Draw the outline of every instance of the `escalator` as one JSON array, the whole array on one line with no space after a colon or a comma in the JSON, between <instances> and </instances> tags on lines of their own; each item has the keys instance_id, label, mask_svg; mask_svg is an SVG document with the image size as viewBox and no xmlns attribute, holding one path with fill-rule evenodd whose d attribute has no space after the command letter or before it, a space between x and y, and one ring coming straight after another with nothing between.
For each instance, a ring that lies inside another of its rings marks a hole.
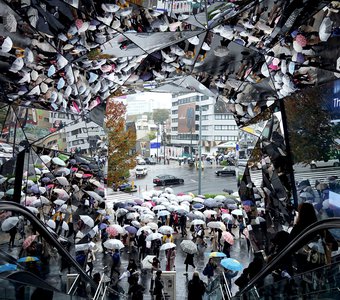
<instances>
[{"instance_id":1,"label":"escalator","mask_svg":"<svg viewBox=\"0 0 340 300\"><path fill-rule=\"evenodd\" d=\"M332 256L332 263L295 275L289 278L282 279L278 281L272 280L272 272L277 269L277 265L282 265L282 261L288 257L290 257L305 245L313 241L319 232L326 230L340 229L340 218L331 218L316 222L307 228L288 244L284 250L282 251L255 276L250 281L247 286L240 291L236 296L231 299L245 299L250 300L269 299L267 300L276 299L340 299L340 291L339 287L340 277L340 261L339 256Z\"/></svg>"},{"instance_id":2,"label":"escalator","mask_svg":"<svg viewBox=\"0 0 340 300\"><path fill-rule=\"evenodd\" d=\"M50 272L46 278L42 278L26 271L11 254L1 250L0 253L0 260L2 264L6 263L17 266L11 270L0 273L0 299L58 299L85 299L81 297L94 298L89 295L83 294L80 297L76 296L79 284L83 287L87 286L94 291L98 291L98 286L73 257L63 246L58 240L58 236L47 229L45 224L40 220L29 210L25 207L14 202L4 201L0 201L0 211L9 211L15 214L24 216L30 223L44 240L58 252L60 256L67 260L69 264L75 271L73 278L68 287L64 286L57 286L61 282L58 271L60 266L54 266L54 272ZM106 286L105 291L106 295L113 294L119 299L125 298L124 296ZM24 291L22 295L17 295L18 287L24 287ZM37 298L34 298L34 294L36 290L41 291L37 294L45 295ZM106 299L103 291L100 293L101 299ZM30 291L31 298L26 297ZM99 293L96 293L98 296L99 299Z\"/></svg>"}]
</instances>

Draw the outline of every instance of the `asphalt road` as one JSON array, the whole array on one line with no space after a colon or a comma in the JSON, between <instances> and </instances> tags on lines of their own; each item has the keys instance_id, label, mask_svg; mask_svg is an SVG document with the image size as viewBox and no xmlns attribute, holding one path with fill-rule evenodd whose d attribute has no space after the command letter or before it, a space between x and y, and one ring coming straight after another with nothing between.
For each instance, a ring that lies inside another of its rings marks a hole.
<instances>
[{"instance_id":1,"label":"asphalt road","mask_svg":"<svg viewBox=\"0 0 340 300\"><path fill-rule=\"evenodd\" d=\"M164 189L164 187L156 187L153 183L153 179L155 176L164 174L177 176L184 179L184 184L171 186L175 193L183 192L184 193L191 192L198 195L199 173L194 167L189 167L188 164L182 164L180 167L178 162L171 160L169 165L160 164L147 166L148 170L148 174L143 178L135 178L134 174L129 181L134 181L134 183L137 187L137 194L150 189ZM201 178L201 194L215 193L219 193L223 192L223 189L229 189L237 192L236 176L216 176L215 171L222 168L221 166L211 165L205 163Z\"/></svg>"}]
</instances>

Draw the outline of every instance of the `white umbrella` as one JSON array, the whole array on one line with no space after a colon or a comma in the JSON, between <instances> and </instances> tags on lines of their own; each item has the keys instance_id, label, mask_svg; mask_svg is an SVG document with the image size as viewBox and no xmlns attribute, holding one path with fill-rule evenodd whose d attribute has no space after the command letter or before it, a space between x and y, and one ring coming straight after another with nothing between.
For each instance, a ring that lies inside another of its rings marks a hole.
<instances>
[{"instance_id":1,"label":"white umbrella","mask_svg":"<svg viewBox=\"0 0 340 300\"><path fill-rule=\"evenodd\" d=\"M103 246L108 249L116 249L120 250L120 249L124 248L124 247L123 243L120 240L116 239L109 239L103 243Z\"/></svg>"},{"instance_id":2,"label":"white umbrella","mask_svg":"<svg viewBox=\"0 0 340 300\"><path fill-rule=\"evenodd\" d=\"M158 225L156 223L152 222L148 222L148 225L146 226L148 226L153 230L158 230Z\"/></svg>"},{"instance_id":3,"label":"white umbrella","mask_svg":"<svg viewBox=\"0 0 340 300\"><path fill-rule=\"evenodd\" d=\"M157 233L153 233L149 234L146 238L146 241L152 241L158 239L162 239L163 235L160 233L155 232Z\"/></svg>"},{"instance_id":4,"label":"white umbrella","mask_svg":"<svg viewBox=\"0 0 340 300\"><path fill-rule=\"evenodd\" d=\"M154 212L156 210L164 210L167 208L163 205L157 205L153 207Z\"/></svg>"},{"instance_id":5,"label":"white umbrella","mask_svg":"<svg viewBox=\"0 0 340 300\"><path fill-rule=\"evenodd\" d=\"M163 216L167 216L170 215L170 212L166 210L162 210L158 212L157 215L159 217Z\"/></svg>"},{"instance_id":6,"label":"white umbrella","mask_svg":"<svg viewBox=\"0 0 340 300\"><path fill-rule=\"evenodd\" d=\"M222 214L221 219L222 217L222 221L223 220L227 219L229 221L233 221L234 217L233 219L233 216L230 214L225 213L227 214Z\"/></svg>"},{"instance_id":7,"label":"white umbrella","mask_svg":"<svg viewBox=\"0 0 340 300\"><path fill-rule=\"evenodd\" d=\"M126 215L126 219L131 220L132 219L136 219L138 216L139 218L139 214L135 212L131 212Z\"/></svg>"},{"instance_id":8,"label":"white umbrella","mask_svg":"<svg viewBox=\"0 0 340 300\"><path fill-rule=\"evenodd\" d=\"M136 234L138 236L142 234L142 231L146 232L148 235L153 233L152 232L152 231L150 227L148 226L142 226L144 227L139 228Z\"/></svg>"},{"instance_id":9,"label":"white umbrella","mask_svg":"<svg viewBox=\"0 0 340 300\"><path fill-rule=\"evenodd\" d=\"M154 220L154 216L152 215L146 214L144 214L140 216L140 221L146 223L150 222Z\"/></svg>"},{"instance_id":10,"label":"white umbrella","mask_svg":"<svg viewBox=\"0 0 340 300\"><path fill-rule=\"evenodd\" d=\"M79 216L80 218L84 223L86 225L90 227L93 227L94 225L94 220L89 216L85 215L81 215Z\"/></svg>"},{"instance_id":11,"label":"white umbrella","mask_svg":"<svg viewBox=\"0 0 340 300\"><path fill-rule=\"evenodd\" d=\"M102 197L95 192L93 191L85 191L84 189L84 193L85 192L90 196L96 200L96 201L103 202L105 201Z\"/></svg>"},{"instance_id":12,"label":"white umbrella","mask_svg":"<svg viewBox=\"0 0 340 300\"><path fill-rule=\"evenodd\" d=\"M115 229L116 229L119 234L125 234L126 232L126 230L121 226L117 224L114 224L109 226Z\"/></svg>"},{"instance_id":13,"label":"white umbrella","mask_svg":"<svg viewBox=\"0 0 340 300\"><path fill-rule=\"evenodd\" d=\"M58 199L53 202L55 205L59 205L60 206L66 203L65 202L65 201L61 199Z\"/></svg>"},{"instance_id":14,"label":"white umbrella","mask_svg":"<svg viewBox=\"0 0 340 300\"><path fill-rule=\"evenodd\" d=\"M231 212L232 215L243 216L243 213L241 209L236 209L232 211Z\"/></svg>"},{"instance_id":15,"label":"white umbrella","mask_svg":"<svg viewBox=\"0 0 340 300\"><path fill-rule=\"evenodd\" d=\"M218 213L216 211L212 210L206 210L202 213L207 217L210 217L211 215L215 215Z\"/></svg>"},{"instance_id":16,"label":"white umbrella","mask_svg":"<svg viewBox=\"0 0 340 300\"><path fill-rule=\"evenodd\" d=\"M222 231L226 231L226 228L223 222L217 221L212 221L214 222L210 222L206 225L210 228L221 229Z\"/></svg>"},{"instance_id":17,"label":"white umbrella","mask_svg":"<svg viewBox=\"0 0 340 300\"><path fill-rule=\"evenodd\" d=\"M174 231L172 227L164 225L165 226L161 226L158 230L158 232L162 233L163 234L172 234Z\"/></svg>"},{"instance_id":18,"label":"white umbrella","mask_svg":"<svg viewBox=\"0 0 340 300\"><path fill-rule=\"evenodd\" d=\"M50 227L51 229L55 229L56 228L56 224L54 220L50 219L46 222L46 225Z\"/></svg>"},{"instance_id":19,"label":"white umbrella","mask_svg":"<svg viewBox=\"0 0 340 300\"><path fill-rule=\"evenodd\" d=\"M6 38L3 42L1 46L1 51L5 53L7 53L12 49L13 43L10 37L6 37Z\"/></svg>"},{"instance_id":20,"label":"white umbrella","mask_svg":"<svg viewBox=\"0 0 340 300\"><path fill-rule=\"evenodd\" d=\"M8 12L7 12L3 20L5 29L10 32L16 32L17 24L17 23L16 19L14 15Z\"/></svg>"},{"instance_id":21,"label":"white umbrella","mask_svg":"<svg viewBox=\"0 0 340 300\"><path fill-rule=\"evenodd\" d=\"M141 265L141 269L146 269L144 270L151 269L152 269L152 266L153 258L157 256L152 255L148 255L142 260Z\"/></svg>"},{"instance_id":22,"label":"white umbrella","mask_svg":"<svg viewBox=\"0 0 340 300\"><path fill-rule=\"evenodd\" d=\"M70 230L69 229L69 225L64 221L62 223L62 229L64 229L66 231Z\"/></svg>"},{"instance_id":23,"label":"white umbrella","mask_svg":"<svg viewBox=\"0 0 340 300\"><path fill-rule=\"evenodd\" d=\"M198 219L193 220L190 224L191 225L205 225L205 221Z\"/></svg>"},{"instance_id":24,"label":"white umbrella","mask_svg":"<svg viewBox=\"0 0 340 300\"><path fill-rule=\"evenodd\" d=\"M57 177L56 179L58 182L60 184L64 186L69 186L69 182L68 182L67 178L66 178L62 176L61 177Z\"/></svg>"},{"instance_id":25,"label":"white umbrella","mask_svg":"<svg viewBox=\"0 0 340 300\"><path fill-rule=\"evenodd\" d=\"M180 245L181 248L185 253L194 254L198 252L197 246L198 245L193 242L194 241L188 240L183 240Z\"/></svg>"},{"instance_id":26,"label":"white umbrella","mask_svg":"<svg viewBox=\"0 0 340 300\"><path fill-rule=\"evenodd\" d=\"M173 248L177 247L176 246L176 244L170 242L163 244L160 248L160 250L167 250Z\"/></svg>"},{"instance_id":27,"label":"white umbrella","mask_svg":"<svg viewBox=\"0 0 340 300\"><path fill-rule=\"evenodd\" d=\"M19 218L17 217L10 217L6 219L5 219L2 224L1 227L2 231L8 231L14 227L16 226L19 221Z\"/></svg>"},{"instance_id":28,"label":"white umbrella","mask_svg":"<svg viewBox=\"0 0 340 300\"><path fill-rule=\"evenodd\" d=\"M68 200L70 196L68 194L65 190L61 189L53 189L53 192L59 195L58 196L58 197L63 200Z\"/></svg>"},{"instance_id":29,"label":"white umbrella","mask_svg":"<svg viewBox=\"0 0 340 300\"><path fill-rule=\"evenodd\" d=\"M32 212L34 214L38 214L39 212L39 210L38 209L34 207L28 206L29 207L25 207Z\"/></svg>"},{"instance_id":30,"label":"white umbrella","mask_svg":"<svg viewBox=\"0 0 340 300\"><path fill-rule=\"evenodd\" d=\"M46 164L50 162L52 159L50 156L46 155L42 155L41 157L40 155L40 158L43 162L44 163Z\"/></svg>"},{"instance_id":31,"label":"white umbrella","mask_svg":"<svg viewBox=\"0 0 340 300\"><path fill-rule=\"evenodd\" d=\"M326 16L323 20L321 24L320 23L319 32L319 36L320 40L325 42L328 40L332 33L332 29L333 23L330 18L331 17Z\"/></svg>"},{"instance_id":32,"label":"white umbrella","mask_svg":"<svg viewBox=\"0 0 340 300\"><path fill-rule=\"evenodd\" d=\"M78 231L76 235L75 240L76 243L80 241L84 236L84 234L80 231Z\"/></svg>"},{"instance_id":33,"label":"white umbrella","mask_svg":"<svg viewBox=\"0 0 340 300\"><path fill-rule=\"evenodd\" d=\"M141 224L137 221L135 220L130 223L135 227L138 228L142 227L141 226Z\"/></svg>"},{"instance_id":34,"label":"white umbrella","mask_svg":"<svg viewBox=\"0 0 340 300\"><path fill-rule=\"evenodd\" d=\"M55 157L52 159L52 163L53 163L60 166L65 167L66 165L64 161L57 157Z\"/></svg>"}]
</instances>

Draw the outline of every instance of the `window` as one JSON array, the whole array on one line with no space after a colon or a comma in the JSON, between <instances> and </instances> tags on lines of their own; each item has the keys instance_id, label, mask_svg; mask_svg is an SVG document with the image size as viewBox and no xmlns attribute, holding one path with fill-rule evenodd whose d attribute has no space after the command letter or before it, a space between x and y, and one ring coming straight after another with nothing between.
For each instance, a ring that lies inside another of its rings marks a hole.
<instances>
[{"instance_id":1,"label":"window","mask_svg":"<svg viewBox=\"0 0 340 300\"><path fill-rule=\"evenodd\" d=\"M207 125L202 125L202 131L208 131L209 130L209 126Z\"/></svg>"},{"instance_id":2,"label":"window","mask_svg":"<svg viewBox=\"0 0 340 300\"><path fill-rule=\"evenodd\" d=\"M215 120L233 120L234 118L232 114L215 114Z\"/></svg>"},{"instance_id":3,"label":"window","mask_svg":"<svg viewBox=\"0 0 340 300\"><path fill-rule=\"evenodd\" d=\"M209 120L209 116L207 115L202 115L202 120Z\"/></svg>"},{"instance_id":4,"label":"window","mask_svg":"<svg viewBox=\"0 0 340 300\"><path fill-rule=\"evenodd\" d=\"M235 125L215 125L214 128L216 130L237 130L237 126Z\"/></svg>"}]
</instances>

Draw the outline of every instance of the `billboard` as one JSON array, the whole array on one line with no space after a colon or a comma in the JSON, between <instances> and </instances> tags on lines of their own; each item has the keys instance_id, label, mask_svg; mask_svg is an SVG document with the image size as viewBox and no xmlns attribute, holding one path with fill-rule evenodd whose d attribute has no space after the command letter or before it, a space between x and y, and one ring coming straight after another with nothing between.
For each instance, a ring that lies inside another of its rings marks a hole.
<instances>
[{"instance_id":1,"label":"billboard","mask_svg":"<svg viewBox=\"0 0 340 300\"><path fill-rule=\"evenodd\" d=\"M194 103L187 103L189 104L180 105L178 108L178 133L190 133L195 132L195 108L196 104Z\"/></svg>"}]
</instances>

